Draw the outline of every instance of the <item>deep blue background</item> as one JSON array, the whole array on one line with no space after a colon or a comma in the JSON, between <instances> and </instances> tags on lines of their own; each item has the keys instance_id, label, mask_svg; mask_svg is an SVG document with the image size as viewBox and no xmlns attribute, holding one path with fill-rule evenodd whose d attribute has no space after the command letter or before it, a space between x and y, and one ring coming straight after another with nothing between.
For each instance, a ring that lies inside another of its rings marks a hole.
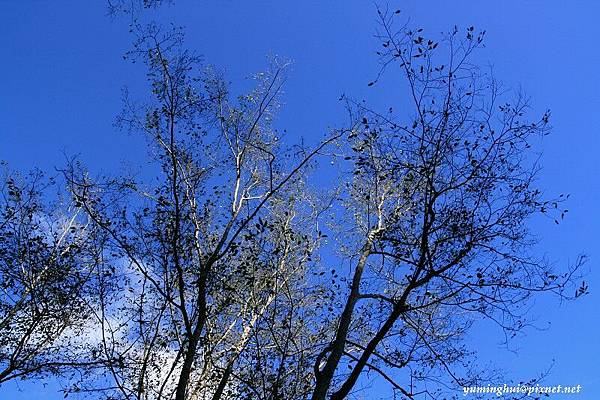
<instances>
[{"instance_id":1,"label":"deep blue background","mask_svg":"<svg viewBox=\"0 0 600 400\"><path fill-rule=\"evenodd\" d=\"M560 265L572 262L581 251L591 255L589 281L592 294L574 303L561 305L552 298L540 298L533 310L543 331L531 330L510 345L519 352L510 353L498 345L500 334L484 324L473 332L471 341L480 352L482 362L491 361L509 370L517 381L529 379L557 360L546 384L583 385L584 394L570 398L600 399L600 383L597 363L600 358L599 282L594 268L598 260L596 243L600 235L598 166L600 87L600 55L598 51L600 3L591 0L577 2L512 0L499 2L403 0L389 3L431 33L449 30L454 24L487 29L487 47L478 57L494 65L495 75L515 90L519 85L532 97L534 110L552 109L554 133L545 140L541 184L549 194L571 193L568 218L558 227L550 220L532 221L532 228L540 239L539 251ZM121 60L130 43L126 20L109 20L103 1L66 1L0 0L0 159L8 161L12 168L26 170L36 166L49 171L64 164L64 154L78 154L92 170L114 172L123 163L141 164L145 154L144 142L139 137L118 132L111 125L120 108L120 89L127 84L134 94L145 95L143 69ZM188 46L203 54L206 62L225 68L235 87L248 75L265 67L265 55L277 54L295 61L278 124L293 135L316 141L331 127L344 121L344 111L337 100L340 94L392 101L397 94L394 87L367 88L376 71L375 9L371 1L283 1L177 0L175 6L161 9L161 18L186 27ZM0 399L61 399L56 383L37 384L22 382L0 387Z\"/></svg>"}]
</instances>

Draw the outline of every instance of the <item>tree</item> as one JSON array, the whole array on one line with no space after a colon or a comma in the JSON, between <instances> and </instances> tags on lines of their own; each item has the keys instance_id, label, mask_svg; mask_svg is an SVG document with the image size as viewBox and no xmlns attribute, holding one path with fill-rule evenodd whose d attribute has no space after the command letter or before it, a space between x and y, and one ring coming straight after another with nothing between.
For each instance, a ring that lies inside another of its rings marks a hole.
<instances>
[{"instance_id":1,"label":"tree","mask_svg":"<svg viewBox=\"0 0 600 400\"><path fill-rule=\"evenodd\" d=\"M65 172L71 193L92 225L110 238L105 253L110 255L98 271L100 309L96 313L103 340L94 356L107 366L105 373L91 382L79 382L74 390L101 391L110 397L132 398L219 399L225 394L263 392L270 398L282 398L293 389L287 382L294 379L299 390L306 390L308 368L283 371L288 363L309 365L304 354L312 343L306 323L297 316L310 313L302 288L311 255L319 239L301 229L313 211L306 201L308 196L303 189L305 168L318 151L342 135L336 132L310 152L302 148L290 153L281 148L281 135L270 126L285 77L285 64L274 60L268 72L256 75L257 88L233 101L219 72L210 69L195 78L200 59L181 48L181 34L177 31L163 32L153 25L137 29L139 37L130 56L145 61L153 97L151 103L139 107L127 99L125 110L119 119L120 126L143 132L150 141L150 150L159 167L159 184L153 187L126 177L96 182L74 162ZM282 346L295 353L281 353L270 346ZM96 384L110 380L107 387Z\"/></svg>"},{"instance_id":2,"label":"tree","mask_svg":"<svg viewBox=\"0 0 600 400\"><path fill-rule=\"evenodd\" d=\"M473 54L483 44L484 33L469 27L462 37L457 27L440 42L424 37L423 29L393 28L394 13L380 11L381 69L378 82L389 69L401 72L414 110L408 121L399 118L393 111L379 112L347 99L348 108L357 127L347 137L346 159L353 164L346 177L344 202L355 230L354 245L345 247L344 256L353 264L350 283L333 337L316 359L313 400L339 400L347 398L366 369L376 372L401 395L408 397L426 393L433 399L442 394L429 391L427 382L443 381L447 376L454 385L467 386L476 384L483 376L472 373L468 350L461 345L461 338L476 317L492 319L510 337L526 325L526 301L534 294L549 291L566 298L565 286L572 280L582 261L563 274L554 271L544 262L529 254L532 239L526 227L527 219L536 214L560 213L560 200L546 200L534 184L538 169L529 150L535 139L548 133L549 111L534 123L526 121L527 101L520 95L511 103L503 103L500 85L473 63ZM406 372L402 382L395 381L394 374Z\"/></svg>"},{"instance_id":3,"label":"tree","mask_svg":"<svg viewBox=\"0 0 600 400\"><path fill-rule=\"evenodd\" d=\"M83 344L78 338L85 327L89 318L87 293L90 283L90 276L97 258L95 239L78 217L78 212L68 203L63 207L58 203L47 205L47 189L53 186L53 181L45 179L40 172L33 172L25 177L9 171L4 164L0 193L0 384L15 379L23 379L63 373L65 369L77 366L93 367L93 363L82 361L75 357L76 349Z\"/></svg>"},{"instance_id":4,"label":"tree","mask_svg":"<svg viewBox=\"0 0 600 400\"><path fill-rule=\"evenodd\" d=\"M39 280L49 282L38 290L57 305L45 320L49 339L69 303L67 334L52 348L72 373L68 393L84 393L107 399L210 400L249 399L272 400L339 400L351 398L357 384L373 371L397 398L443 398L447 387L474 385L492 377L478 369L462 339L475 319L483 318L496 322L509 338L527 326L527 303L532 296L548 291L566 299L586 293L585 284L569 295L583 260L559 272L534 255L527 221L536 215L563 217L562 197L547 198L534 186L538 168L531 146L549 131L549 111L533 122L527 120L528 102L522 94L510 101L494 78L476 66L475 54L485 35L471 27L462 33L456 28L440 41L425 38L422 29L394 28L395 13L380 11L381 70L371 86L383 85L391 69L400 73L412 112L378 111L364 103L342 96L351 120L348 125L331 132L311 149L273 128L289 63L273 58L265 72L254 75L254 89L235 98L221 72L184 48L182 32L133 22L134 47L127 57L145 63L150 93L146 102L135 102L125 91L123 112L117 120L121 128L143 134L148 142L151 178L136 176L95 177L75 160L63 170L68 189L70 222L56 236L41 231L38 208L7 206L7 232L25 232L26 252L13 252L15 236L1 236L7 260L35 259L35 285L24 274L18 295L26 300ZM53 365L37 352L39 371L54 372ZM18 296L7 293L7 310L19 306ZM18 271L13 262L6 264L3 279ZM340 173L326 189L332 163ZM21 202L10 185L10 204ZM162 2L111 3L155 6Z\"/></svg>"}]
</instances>

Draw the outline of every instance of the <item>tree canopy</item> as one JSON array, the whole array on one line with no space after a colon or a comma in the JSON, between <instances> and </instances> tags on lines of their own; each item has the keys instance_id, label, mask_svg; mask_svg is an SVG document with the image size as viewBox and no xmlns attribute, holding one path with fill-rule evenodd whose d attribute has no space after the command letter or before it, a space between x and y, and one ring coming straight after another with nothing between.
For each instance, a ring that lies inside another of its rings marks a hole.
<instances>
[{"instance_id":1,"label":"tree canopy","mask_svg":"<svg viewBox=\"0 0 600 400\"><path fill-rule=\"evenodd\" d=\"M309 145L276 128L277 111L282 107L289 62L273 56L265 70L253 76L254 88L236 96L220 68L206 65L186 44L181 30L137 22L135 14L163 2L110 2L110 13L132 15L133 46L126 58L145 63L149 94L126 94L117 126L145 137L154 174L151 180L129 175L97 176L74 158L61 171L58 184L36 172L27 177L5 170L0 202L0 382L57 375L67 382L65 394L108 399L172 399L351 400L359 382L373 379L395 398L440 398L456 395L456 388L491 382L498 377L482 368L463 339L476 320L492 320L508 338L527 327L529 300L546 292L567 300L586 294L586 284L579 282L582 257L570 266L557 268L531 250L535 240L527 225L536 214L562 219L567 196L548 197L535 185L539 170L533 149L550 130L550 111L532 118L526 95L507 93L490 72L478 66L475 54L483 44L485 33L468 26L433 38L405 22L398 12L377 9L380 70L369 84L375 92L390 74L403 80L410 109L394 106L381 110L346 95L340 99L349 121L323 134L321 140ZM49 188L58 188L58 200L49 201Z\"/></svg>"}]
</instances>

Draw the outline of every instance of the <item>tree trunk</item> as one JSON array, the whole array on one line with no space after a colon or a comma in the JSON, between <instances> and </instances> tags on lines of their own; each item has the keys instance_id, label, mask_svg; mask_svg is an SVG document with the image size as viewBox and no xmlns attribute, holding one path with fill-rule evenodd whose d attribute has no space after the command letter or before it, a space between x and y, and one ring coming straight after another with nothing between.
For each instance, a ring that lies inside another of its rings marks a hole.
<instances>
[{"instance_id":1,"label":"tree trunk","mask_svg":"<svg viewBox=\"0 0 600 400\"><path fill-rule=\"evenodd\" d=\"M360 293L360 285L364 269L368 258L371 253L371 248L373 240L373 233L371 233L368 238L363 248L361 256L357 264L352 283L351 290L342 313L334 342L330 345L330 353L322 370L316 370L316 379L315 388L311 400L325 400L330 387L334 375L344 351L345 345L353 315L355 305L358 300Z\"/></svg>"},{"instance_id":2,"label":"tree trunk","mask_svg":"<svg viewBox=\"0 0 600 400\"><path fill-rule=\"evenodd\" d=\"M198 319L193 332L188 341L188 346L179 378L176 390L175 400L186 400L186 393L191 374L194 361L197 351L200 337L203 330L206 319L206 304L204 279L201 279L199 296L198 301Z\"/></svg>"}]
</instances>

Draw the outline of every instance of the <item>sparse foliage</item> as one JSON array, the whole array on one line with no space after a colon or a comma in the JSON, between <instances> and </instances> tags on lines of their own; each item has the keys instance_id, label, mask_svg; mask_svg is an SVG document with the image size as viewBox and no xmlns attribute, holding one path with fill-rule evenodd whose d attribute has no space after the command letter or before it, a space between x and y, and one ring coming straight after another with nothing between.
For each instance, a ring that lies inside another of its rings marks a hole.
<instances>
[{"instance_id":1,"label":"sparse foliage","mask_svg":"<svg viewBox=\"0 0 600 400\"><path fill-rule=\"evenodd\" d=\"M281 147L281 136L271 126L285 78L285 64L274 59L268 72L255 75L256 89L234 100L219 73L211 68L199 73L199 59L181 48L179 32L163 33L153 25L143 31L129 56L146 62L153 100L142 107L126 100L126 107L118 122L122 126L145 134L160 172L158 185L153 187L129 178L95 182L74 164L65 172L73 196L96 227L110 236L110 258L104 260L110 275L103 284L119 290L100 290L101 304L98 321L102 330L102 350L114 388L109 396L142 399L217 399L243 395L251 398L259 391L267 398L295 398L294 390L306 390L306 372L295 364L307 364L306 346L311 345L310 332L300 316L308 313L304 290L306 269L318 240L304 231L312 210L303 203L305 166L318 151L341 135L336 133L311 151L288 152ZM98 382L81 382L89 391Z\"/></svg>"},{"instance_id":2,"label":"sparse foliage","mask_svg":"<svg viewBox=\"0 0 600 400\"><path fill-rule=\"evenodd\" d=\"M41 173L35 172L23 177L4 168L0 193L0 383L15 379L22 379L62 373L73 366L92 366L93 362L81 362L75 355L81 343L78 338L89 318L88 306L89 302L88 293L91 274L97 259L97 242L78 217L78 212L69 204L63 208L57 203L51 208L47 206L46 189L53 186L53 181L44 178Z\"/></svg>"},{"instance_id":3,"label":"sparse foliage","mask_svg":"<svg viewBox=\"0 0 600 400\"><path fill-rule=\"evenodd\" d=\"M454 387L474 385L493 376L479 370L463 340L473 322L483 318L495 322L509 339L527 326L527 306L531 297L547 291L567 300L587 293L587 285L572 289L584 260L557 271L531 251L534 241L526 226L536 214L562 220L564 195L549 199L535 186L538 165L532 148L550 131L548 111L532 121L526 96L508 96L493 76L477 66L475 53L483 45L484 31L454 29L439 40L426 37L423 29L395 28L399 13L379 10L380 72L369 85L375 91L391 74L401 77L411 111L395 106L382 112L343 95L342 99L350 118L349 124L328 134L310 149L274 127L289 64L274 57L265 72L252 76L254 88L235 97L222 73L183 47L182 32L132 22L136 40L126 58L145 63L150 96L140 103L124 92L124 110L116 122L119 128L144 135L148 143L151 178L135 176L95 177L75 159L63 170L70 198L62 215L44 210L35 179L29 189L6 177L0 229L1 270L0 381L20 376L71 371L65 395L77 393L108 399L147 400L349 400L360 381L384 382L393 398L440 398L452 396ZM162 1L110 2L112 12L134 14L139 7L156 7Z\"/></svg>"},{"instance_id":4,"label":"sparse foliage","mask_svg":"<svg viewBox=\"0 0 600 400\"><path fill-rule=\"evenodd\" d=\"M399 396L412 397L418 394L439 398L442 394L430 389L432 383L449 382L455 386L472 385L485 377L471 366L470 353L461 340L473 321L481 317L494 320L509 338L526 325L526 305L533 294L546 291L569 298L565 289L583 260L563 273L554 272L549 265L529 253L533 240L527 229L527 220L535 214L560 213L560 199L547 201L535 186L537 167L530 147L549 131L549 111L532 123L527 120L528 103L522 95L507 103L497 82L474 64L474 52L482 45L485 32L476 32L472 26L462 33L456 28L439 42L425 37L422 29L394 28L395 13L380 11L381 68L376 84L392 71L402 75L412 107L412 115L398 115L391 109L380 112L346 99L355 127L347 137L345 159L353 164L346 174L344 204L357 234L344 255L352 265L350 286L346 292L335 335L317 359L314 400L346 399L365 371L374 371L390 384ZM394 374L404 377L397 381Z\"/></svg>"}]
</instances>

